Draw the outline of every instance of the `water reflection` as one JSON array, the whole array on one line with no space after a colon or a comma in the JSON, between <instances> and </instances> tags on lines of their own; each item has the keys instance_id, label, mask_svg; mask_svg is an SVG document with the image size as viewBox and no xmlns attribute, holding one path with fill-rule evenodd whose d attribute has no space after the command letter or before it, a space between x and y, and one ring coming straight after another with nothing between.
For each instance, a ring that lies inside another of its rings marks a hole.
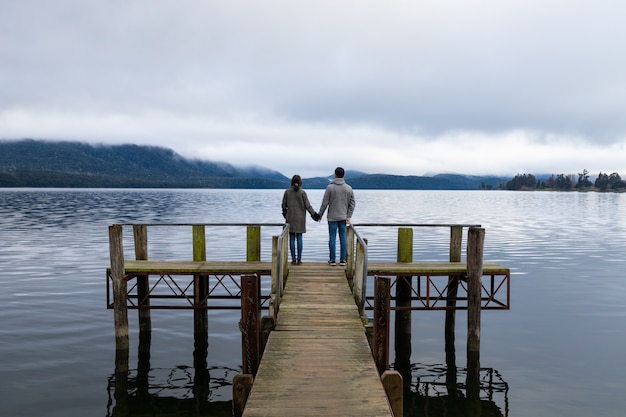
<instances>
[{"instance_id":1,"label":"water reflection","mask_svg":"<svg viewBox=\"0 0 626 417\"><path fill-rule=\"evenodd\" d=\"M508 384L496 369L480 367L480 352L467 352L467 367L458 367L455 346L454 315L447 317L446 324L445 351L446 363L431 365L420 363L410 363L411 351L411 329L407 328L404 335L395 338L395 362L392 367L401 374L403 379L403 417L415 416L426 417L509 417ZM410 318L395 312L396 329L403 329L402 321L410 322Z\"/></svg>"},{"instance_id":2,"label":"water reflection","mask_svg":"<svg viewBox=\"0 0 626 417\"><path fill-rule=\"evenodd\" d=\"M139 349L137 368L126 372L116 372L109 377L107 387L108 397L106 417L126 417L150 415L156 417L169 416L220 417L232 416L232 378L242 370L217 366L206 367L206 351L198 351L197 345L194 354L195 368L184 366L169 368L150 368L150 352L144 348ZM405 384L404 393L404 417L463 417L468 416L509 417L509 386L498 370L491 368L481 368L476 378L479 389L479 398L472 399L467 390L470 373L466 367L456 367L453 363L443 364L432 364L414 363L401 370ZM397 362L394 367L399 371Z\"/></svg>"},{"instance_id":3,"label":"water reflection","mask_svg":"<svg viewBox=\"0 0 626 417\"><path fill-rule=\"evenodd\" d=\"M150 332L141 332L138 346L137 368L128 370L128 351L121 360L116 356L115 371L108 379L107 390L108 397L106 417L152 416L157 417L169 416L220 417L232 416L232 381L234 376L242 372L241 368L235 369L222 366L207 366L208 334L200 332L194 335L193 367L181 366L170 368L150 368ZM394 368L402 375L404 386L404 417L479 417L509 417L509 386L498 370L491 368L480 368L477 358L468 357L468 367L457 367L453 337L446 345L446 364L410 363L411 335L396 339Z\"/></svg>"},{"instance_id":4,"label":"water reflection","mask_svg":"<svg viewBox=\"0 0 626 417\"><path fill-rule=\"evenodd\" d=\"M167 416L221 417L232 416L232 402L230 398L232 389L232 379L234 375L241 373L241 369L207 365L207 357L208 345L206 335L201 335L195 339L194 354L194 367L178 366L171 368L150 368L150 345L149 334L143 334L139 342L137 368L129 370L123 363L116 361L116 372L109 377L107 387L108 398L106 417L121 417L144 416L162 417Z\"/></svg>"},{"instance_id":5,"label":"water reflection","mask_svg":"<svg viewBox=\"0 0 626 417\"><path fill-rule=\"evenodd\" d=\"M443 417L479 416L488 417L509 417L508 385L497 370L490 368L481 368L478 377L480 392L479 400L474 400L468 397L466 384L459 381L468 381L468 369L458 367L451 377L450 368L442 364L430 365L417 363L412 365L410 385L409 389L404 391L404 416Z\"/></svg>"}]
</instances>

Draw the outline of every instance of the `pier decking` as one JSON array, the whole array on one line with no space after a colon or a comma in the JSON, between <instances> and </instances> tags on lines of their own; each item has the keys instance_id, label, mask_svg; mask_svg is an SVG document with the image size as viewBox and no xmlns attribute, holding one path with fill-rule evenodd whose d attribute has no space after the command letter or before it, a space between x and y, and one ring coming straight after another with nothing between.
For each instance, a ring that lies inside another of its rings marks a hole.
<instances>
[{"instance_id":1,"label":"pier decking","mask_svg":"<svg viewBox=\"0 0 626 417\"><path fill-rule=\"evenodd\" d=\"M252 417L257 416L391 416L392 412L372 355L358 310L346 279L344 268L328 266L320 263L304 264L290 268L275 328L270 335L251 391L242 416Z\"/></svg>"}]
</instances>

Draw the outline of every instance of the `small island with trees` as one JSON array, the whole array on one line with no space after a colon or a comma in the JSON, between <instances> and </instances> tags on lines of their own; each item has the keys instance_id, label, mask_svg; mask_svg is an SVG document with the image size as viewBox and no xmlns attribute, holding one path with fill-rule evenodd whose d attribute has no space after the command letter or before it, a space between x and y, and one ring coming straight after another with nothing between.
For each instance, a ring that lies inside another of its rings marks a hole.
<instances>
[{"instance_id":1,"label":"small island with trees","mask_svg":"<svg viewBox=\"0 0 626 417\"><path fill-rule=\"evenodd\" d=\"M534 174L518 174L510 180L506 182L505 189L510 190L551 190L568 191L572 190L583 191L617 191L622 192L626 191L626 182L621 179L620 175L616 172L609 174L600 172L593 183L590 179L590 174L585 168L582 173L578 173L578 178L574 175L570 175L560 174L556 175L552 174L544 179L538 179Z\"/></svg>"}]
</instances>

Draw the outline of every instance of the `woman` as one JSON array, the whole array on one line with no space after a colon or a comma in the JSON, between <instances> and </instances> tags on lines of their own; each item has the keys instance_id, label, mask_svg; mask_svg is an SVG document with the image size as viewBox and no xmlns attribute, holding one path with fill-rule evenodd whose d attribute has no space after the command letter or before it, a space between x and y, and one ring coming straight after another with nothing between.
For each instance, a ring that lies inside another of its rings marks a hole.
<instances>
[{"instance_id":1,"label":"woman","mask_svg":"<svg viewBox=\"0 0 626 417\"><path fill-rule=\"evenodd\" d=\"M285 190L282 202L282 214L289 226L289 235L290 249L293 265L301 265L301 260L303 235L306 231L306 212L308 211L314 220L318 221L320 217L311 206L306 193L302 188L302 178L298 175L294 175L291 181L291 185L289 189Z\"/></svg>"}]
</instances>

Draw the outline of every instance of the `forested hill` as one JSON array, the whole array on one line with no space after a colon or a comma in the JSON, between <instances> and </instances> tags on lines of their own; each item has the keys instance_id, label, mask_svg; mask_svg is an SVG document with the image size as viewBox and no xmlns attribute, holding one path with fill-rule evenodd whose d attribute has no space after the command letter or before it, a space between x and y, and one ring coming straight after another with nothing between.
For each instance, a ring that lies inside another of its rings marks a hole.
<instances>
[{"instance_id":1,"label":"forested hill","mask_svg":"<svg viewBox=\"0 0 626 417\"><path fill-rule=\"evenodd\" d=\"M68 141L54 142L27 139L18 141L0 141L0 187L71 187L94 188L208 188L288 188L290 178L276 171L262 167L236 167L228 163L204 161L186 159L169 149L159 147L131 145L92 145ZM493 177L481 177L445 174L429 177L376 174L371 175L355 171L347 171L346 178L355 189L463 189L496 188L504 184L509 178ZM304 187L313 189L326 187L329 179L325 177L303 179Z\"/></svg>"},{"instance_id":2,"label":"forested hill","mask_svg":"<svg viewBox=\"0 0 626 417\"><path fill-rule=\"evenodd\" d=\"M200 161L186 159L169 149L148 146L126 145L108 146L69 142L55 142L28 140L20 141L0 141L0 186L9 187L93 187L198 188L282 188L290 180L278 172L256 167L246 168L236 168L228 163Z\"/></svg>"}]
</instances>

